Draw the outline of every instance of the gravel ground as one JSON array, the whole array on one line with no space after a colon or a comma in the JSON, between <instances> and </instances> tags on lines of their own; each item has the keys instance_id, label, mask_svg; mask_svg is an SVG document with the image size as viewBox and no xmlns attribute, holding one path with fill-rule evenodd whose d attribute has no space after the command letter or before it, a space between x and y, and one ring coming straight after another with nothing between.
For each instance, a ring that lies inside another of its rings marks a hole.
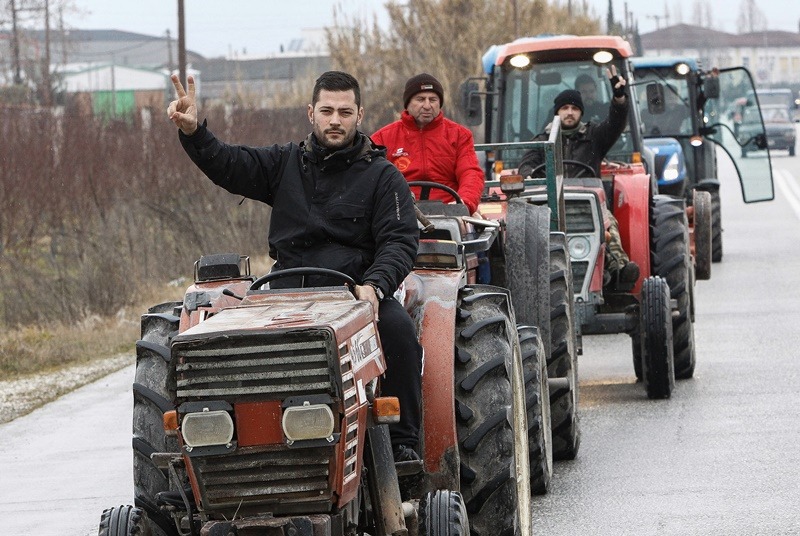
<instances>
[{"instance_id":1,"label":"gravel ground","mask_svg":"<svg viewBox=\"0 0 800 536\"><path fill-rule=\"evenodd\" d=\"M92 361L88 363L72 366L56 371L12 380L0 381L0 424L5 423L29 413L39 407L71 391L107 375L135 362L135 356L131 354L121 354L110 358Z\"/></svg>"}]
</instances>

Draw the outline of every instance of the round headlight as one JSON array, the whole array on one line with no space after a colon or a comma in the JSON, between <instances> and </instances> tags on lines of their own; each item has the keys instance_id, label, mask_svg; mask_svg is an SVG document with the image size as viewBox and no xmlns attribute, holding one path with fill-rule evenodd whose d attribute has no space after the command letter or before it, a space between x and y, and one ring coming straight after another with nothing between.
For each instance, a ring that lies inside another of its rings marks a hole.
<instances>
[{"instance_id":1,"label":"round headlight","mask_svg":"<svg viewBox=\"0 0 800 536\"><path fill-rule=\"evenodd\" d=\"M600 50L593 55L593 59L595 63L602 64L606 64L610 62L613 58L613 54L606 50Z\"/></svg>"},{"instance_id":2,"label":"round headlight","mask_svg":"<svg viewBox=\"0 0 800 536\"><path fill-rule=\"evenodd\" d=\"M579 260L586 258L589 254L591 250L591 245L588 239L582 236L574 236L569 238L568 245L570 256L572 259Z\"/></svg>"},{"instance_id":3,"label":"round headlight","mask_svg":"<svg viewBox=\"0 0 800 536\"><path fill-rule=\"evenodd\" d=\"M520 54L512 57L509 62L512 66L516 68L524 68L530 65L531 62L529 57L524 54Z\"/></svg>"}]
</instances>

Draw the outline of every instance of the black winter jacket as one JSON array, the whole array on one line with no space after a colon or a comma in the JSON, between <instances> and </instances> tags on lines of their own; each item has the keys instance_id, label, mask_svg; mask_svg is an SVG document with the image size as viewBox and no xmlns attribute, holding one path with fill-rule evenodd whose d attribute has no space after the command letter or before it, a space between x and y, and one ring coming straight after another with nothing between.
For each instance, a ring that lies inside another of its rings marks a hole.
<instances>
[{"instance_id":1,"label":"black winter jacket","mask_svg":"<svg viewBox=\"0 0 800 536\"><path fill-rule=\"evenodd\" d=\"M419 235L412 196L404 176L385 159L385 151L376 147L366 135L358 133L353 146L332 153L318 145L313 134L300 144L290 143L282 146L254 147L226 144L218 140L203 124L191 137L178 132L182 145L195 164L216 184L233 193L266 203L272 207L269 235L270 256L276 260L274 270L304 266L334 269L351 276L360 284L374 282L387 296L393 293L412 268L417 251ZM306 286L322 286L342 283L311 277ZM272 288L290 286L298 281L277 280Z\"/></svg>"},{"instance_id":2,"label":"black winter jacket","mask_svg":"<svg viewBox=\"0 0 800 536\"><path fill-rule=\"evenodd\" d=\"M595 177L600 177L600 164L607 153L616 142L626 126L627 122L628 104L627 97L625 103L621 105L612 99L609 109L608 117L598 124L592 122L586 123L581 122L574 133L570 135L562 135L562 155L564 160L575 160L586 163L595 170ZM536 147L525 154L519 166L519 173L523 176L528 176L535 167L544 161L544 152ZM587 171L580 167L565 165L565 176L574 177L586 176ZM553 124L548 124L544 133L537 135L532 141L547 141Z\"/></svg>"}]
</instances>

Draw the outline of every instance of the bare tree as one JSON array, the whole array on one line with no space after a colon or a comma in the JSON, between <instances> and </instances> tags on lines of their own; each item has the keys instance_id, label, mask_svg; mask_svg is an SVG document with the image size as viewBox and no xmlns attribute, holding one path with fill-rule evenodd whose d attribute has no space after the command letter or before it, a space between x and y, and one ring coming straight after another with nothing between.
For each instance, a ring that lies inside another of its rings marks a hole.
<instances>
[{"instance_id":1,"label":"bare tree","mask_svg":"<svg viewBox=\"0 0 800 536\"><path fill-rule=\"evenodd\" d=\"M707 0L694 0L693 7L693 23L698 26L708 28L712 28L711 12L711 8Z\"/></svg>"},{"instance_id":2,"label":"bare tree","mask_svg":"<svg viewBox=\"0 0 800 536\"><path fill-rule=\"evenodd\" d=\"M403 86L406 79L421 72L427 72L437 77L444 86L446 114L457 119L458 86L468 77L481 75L481 57L491 45L505 43L520 37L547 33L589 35L599 33L599 20L588 15L586 4L573 5L571 17L567 6L545 0L519 0L515 3L483 0L408 0L403 3L391 0L386 6L390 21L389 30L382 30L376 20L346 19L339 10L334 12L334 27L328 30L328 41L334 66L354 74L363 84L367 110L365 130L369 132L394 119L402 107ZM521 35L515 35L515 27L520 28Z\"/></svg>"},{"instance_id":3,"label":"bare tree","mask_svg":"<svg viewBox=\"0 0 800 536\"><path fill-rule=\"evenodd\" d=\"M758 31L762 31L767 29L767 23L766 18L763 12L758 6L756 0L742 0L739 9L739 14L737 20L737 28L739 33L750 33Z\"/></svg>"}]
</instances>

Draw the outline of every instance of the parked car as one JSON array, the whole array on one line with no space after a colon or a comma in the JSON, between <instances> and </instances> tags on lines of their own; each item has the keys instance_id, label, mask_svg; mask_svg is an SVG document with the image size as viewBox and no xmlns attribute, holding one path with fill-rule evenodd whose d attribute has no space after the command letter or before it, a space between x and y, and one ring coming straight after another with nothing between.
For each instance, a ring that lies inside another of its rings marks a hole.
<instances>
[{"instance_id":1,"label":"parked car","mask_svg":"<svg viewBox=\"0 0 800 536\"><path fill-rule=\"evenodd\" d=\"M785 105L763 105L761 109L766 136L766 147L762 147L754 134L761 131L760 118L757 107L749 107L744 110L742 123L739 129L739 139L742 144L742 157L746 156L749 152L765 148L772 150L788 150L790 156L795 156L796 134L796 129L789 111Z\"/></svg>"}]
</instances>

